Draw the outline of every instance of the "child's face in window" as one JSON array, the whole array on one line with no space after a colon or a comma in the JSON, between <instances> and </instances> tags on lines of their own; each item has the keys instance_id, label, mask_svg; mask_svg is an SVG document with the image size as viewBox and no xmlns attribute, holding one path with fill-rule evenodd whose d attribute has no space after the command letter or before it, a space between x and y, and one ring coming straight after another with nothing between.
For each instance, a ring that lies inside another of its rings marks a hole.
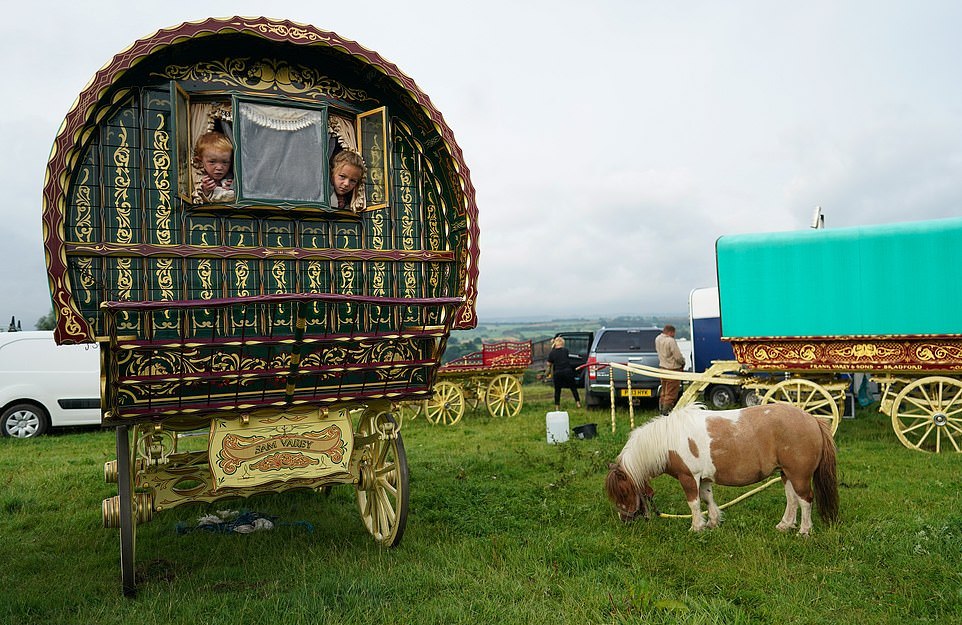
<instances>
[{"instance_id":1,"label":"child's face in window","mask_svg":"<svg viewBox=\"0 0 962 625\"><path fill-rule=\"evenodd\" d=\"M224 178L230 170L231 163L232 151L213 148L208 148L203 151L202 164L204 171L209 177L218 182Z\"/></svg>"},{"instance_id":2,"label":"child's face in window","mask_svg":"<svg viewBox=\"0 0 962 625\"><path fill-rule=\"evenodd\" d=\"M360 181L362 176L362 170L357 166L346 164L341 164L335 171L332 176L332 181L334 188L336 194L342 196L349 194L356 188Z\"/></svg>"}]
</instances>

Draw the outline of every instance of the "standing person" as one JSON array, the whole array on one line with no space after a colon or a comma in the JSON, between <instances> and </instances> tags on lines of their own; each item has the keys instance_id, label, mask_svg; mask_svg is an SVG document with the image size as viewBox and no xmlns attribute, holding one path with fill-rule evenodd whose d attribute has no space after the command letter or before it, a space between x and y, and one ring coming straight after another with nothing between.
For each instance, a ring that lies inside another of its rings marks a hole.
<instances>
[{"instance_id":1,"label":"standing person","mask_svg":"<svg viewBox=\"0 0 962 625\"><path fill-rule=\"evenodd\" d=\"M682 371L686 363L675 338L676 328L671 324L666 324L662 332L655 340L655 348L659 358L659 368L674 371ZM680 380L661 378L661 391L659 395L659 409L662 414L668 414L674 407L677 401L681 384Z\"/></svg>"},{"instance_id":2,"label":"standing person","mask_svg":"<svg viewBox=\"0 0 962 625\"><path fill-rule=\"evenodd\" d=\"M556 410L560 410L560 396L562 388L570 388L578 408L581 408L580 399L575 379L575 371L570 361L570 357L563 338L557 336L552 342L552 349L547 356L547 374L552 376L554 388L554 401Z\"/></svg>"}]
</instances>

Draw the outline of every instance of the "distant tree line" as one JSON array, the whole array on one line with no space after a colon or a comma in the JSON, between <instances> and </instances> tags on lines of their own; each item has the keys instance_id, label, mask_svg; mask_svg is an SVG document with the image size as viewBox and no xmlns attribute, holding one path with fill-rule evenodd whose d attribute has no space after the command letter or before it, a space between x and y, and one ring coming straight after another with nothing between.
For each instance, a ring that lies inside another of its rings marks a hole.
<instances>
[{"instance_id":1,"label":"distant tree line","mask_svg":"<svg viewBox=\"0 0 962 625\"><path fill-rule=\"evenodd\" d=\"M54 330L56 325L56 317L54 312L52 309L48 314L43 316L36 322L35 326L37 330Z\"/></svg>"}]
</instances>

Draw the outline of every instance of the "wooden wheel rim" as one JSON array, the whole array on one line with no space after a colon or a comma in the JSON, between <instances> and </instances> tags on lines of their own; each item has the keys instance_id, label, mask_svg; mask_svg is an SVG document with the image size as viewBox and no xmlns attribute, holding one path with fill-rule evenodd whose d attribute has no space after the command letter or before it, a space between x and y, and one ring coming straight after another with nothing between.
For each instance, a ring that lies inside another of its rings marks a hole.
<instances>
[{"instance_id":1,"label":"wooden wheel rim","mask_svg":"<svg viewBox=\"0 0 962 625\"><path fill-rule=\"evenodd\" d=\"M838 406L831 394L822 386L809 380L800 378L781 381L765 393L761 400L761 404L780 402L792 404L810 413L815 417L828 423L833 437L838 428L840 420L840 414Z\"/></svg>"},{"instance_id":2,"label":"wooden wheel rim","mask_svg":"<svg viewBox=\"0 0 962 625\"><path fill-rule=\"evenodd\" d=\"M486 404L489 414L493 417L513 417L519 413L523 404L523 389L516 377L508 374L502 374L495 377L489 384L486 393Z\"/></svg>"},{"instance_id":3,"label":"wooden wheel rim","mask_svg":"<svg viewBox=\"0 0 962 625\"><path fill-rule=\"evenodd\" d=\"M118 468L118 491L120 503L120 556L122 588L124 595L131 597L136 595L136 525L134 495L136 449L130 443L127 426L118 426L115 431ZM137 438L137 427L132 437Z\"/></svg>"},{"instance_id":4,"label":"wooden wheel rim","mask_svg":"<svg viewBox=\"0 0 962 625\"><path fill-rule=\"evenodd\" d=\"M431 399L427 400L426 411L426 418L433 424L453 425L459 422L465 412L465 398L461 389L457 384L443 381L437 383L434 388L434 393Z\"/></svg>"},{"instance_id":5,"label":"wooden wheel rim","mask_svg":"<svg viewBox=\"0 0 962 625\"><path fill-rule=\"evenodd\" d=\"M938 376L918 379L907 385L898 395L893 403L891 416L893 428L899 440L905 447L918 451L940 453L945 449L962 452L962 382L952 378Z\"/></svg>"},{"instance_id":6,"label":"wooden wheel rim","mask_svg":"<svg viewBox=\"0 0 962 625\"><path fill-rule=\"evenodd\" d=\"M392 548L401 541L406 524L409 496L409 478L406 456L401 435L396 428L396 421L390 414L381 413L377 415L363 415L358 430L359 436L367 436L379 430L391 430L393 434L386 437L377 437L363 452L360 469L362 476L357 488L357 499L361 517L365 526L378 543ZM380 419L388 428L376 428L376 421Z\"/></svg>"}]
</instances>

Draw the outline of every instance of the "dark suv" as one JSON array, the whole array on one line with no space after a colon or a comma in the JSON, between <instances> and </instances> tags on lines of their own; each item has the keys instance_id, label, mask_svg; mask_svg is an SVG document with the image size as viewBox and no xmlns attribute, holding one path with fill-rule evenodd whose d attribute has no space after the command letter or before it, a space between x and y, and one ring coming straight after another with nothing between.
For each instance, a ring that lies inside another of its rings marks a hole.
<instances>
[{"instance_id":1,"label":"dark suv","mask_svg":"<svg viewBox=\"0 0 962 625\"><path fill-rule=\"evenodd\" d=\"M655 347L655 338L661 333L661 329L656 327L642 328L602 328L596 334L588 355L587 370L585 381L586 406L591 407L610 401L610 375L614 375L615 400L624 399L639 403L641 399L657 398L660 383L657 378L636 374L631 375L631 398L628 397L627 372L623 370L600 366L608 363L639 364L657 368L659 363Z\"/></svg>"}]
</instances>

